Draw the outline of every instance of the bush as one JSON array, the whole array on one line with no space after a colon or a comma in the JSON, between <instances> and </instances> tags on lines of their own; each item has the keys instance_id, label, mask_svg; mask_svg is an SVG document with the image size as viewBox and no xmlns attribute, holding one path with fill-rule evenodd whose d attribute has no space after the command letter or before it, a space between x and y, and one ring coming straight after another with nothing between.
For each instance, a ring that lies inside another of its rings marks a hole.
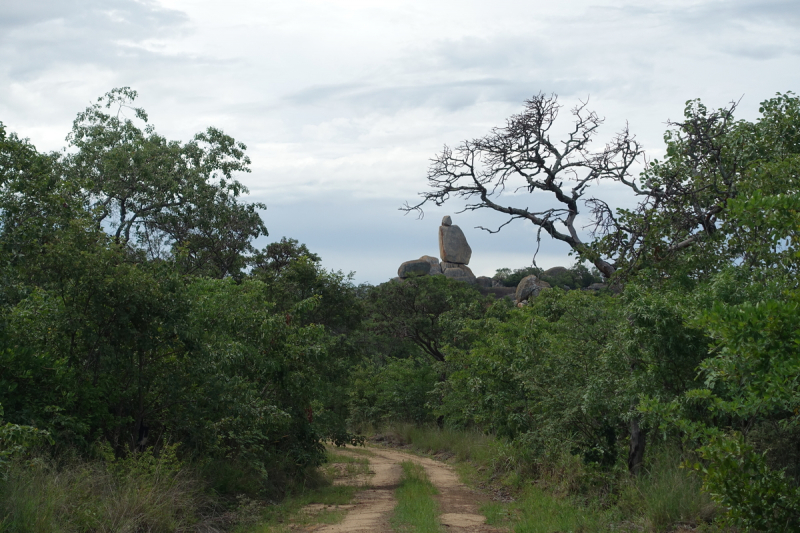
<instances>
[{"instance_id":1,"label":"bush","mask_svg":"<svg viewBox=\"0 0 800 533\"><path fill-rule=\"evenodd\" d=\"M210 526L214 521L212 499L204 493L203 485L188 468L176 461L173 453L166 453L160 457L145 453L120 462L77 462L59 467L47 459L41 459L33 467L16 462L11 465L6 479L0 483L0 532L17 533L35 533L47 531L130 531L173 532L179 530L192 530L204 524Z\"/></svg>"},{"instance_id":2,"label":"bush","mask_svg":"<svg viewBox=\"0 0 800 533\"><path fill-rule=\"evenodd\" d=\"M350 422L353 427L362 428L369 425L378 427L391 422L412 422L418 424L429 422L433 419L433 413L428 404L431 392L437 380L437 374L430 362L420 358L390 360L382 367L365 365L355 370L351 375L351 388L349 394Z\"/></svg>"}]
</instances>

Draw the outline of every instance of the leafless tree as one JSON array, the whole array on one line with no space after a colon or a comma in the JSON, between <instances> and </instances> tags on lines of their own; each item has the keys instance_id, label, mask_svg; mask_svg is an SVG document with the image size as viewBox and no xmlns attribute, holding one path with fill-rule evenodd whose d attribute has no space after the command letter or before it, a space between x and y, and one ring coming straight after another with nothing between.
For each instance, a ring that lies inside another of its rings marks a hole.
<instances>
[{"instance_id":1,"label":"leafless tree","mask_svg":"<svg viewBox=\"0 0 800 533\"><path fill-rule=\"evenodd\" d=\"M494 128L486 137L464 142L455 148L446 147L432 161L428 174L429 191L421 193L422 201L413 205L407 203L402 210L422 212L422 207L430 201L439 207L454 196L467 201L463 211L488 209L507 215L508 219L496 229L480 228L493 233L517 219L527 220L551 237L567 244L584 259L589 259L607 279L614 274L621 261L634 262L647 250L643 245L649 231L662 241L649 252L665 257L698 242L715 232L718 214L723 210L725 201L735 194L736 163L725 160L723 138L730 130L734 103L729 109L707 114L704 107L695 108L685 122L668 124L675 127L673 143L682 153L674 159L680 164L662 165L638 179L631 173L635 163L646 164L642 147L626 126L598 151L592 151L590 145L604 121L583 102L571 109L574 125L563 140L552 140L551 132L562 108L555 95L538 94L525 102L523 111L510 117L504 127ZM619 217L606 201L591 194L591 185L610 180L626 187L641 200L628 216ZM520 204L520 192L547 194L550 198L549 207L537 211ZM605 247L591 247L581 239L579 222L583 207L594 238L606 237ZM662 231L652 232L660 224Z\"/></svg>"},{"instance_id":2,"label":"leafless tree","mask_svg":"<svg viewBox=\"0 0 800 533\"><path fill-rule=\"evenodd\" d=\"M420 211L428 201L440 206L453 196L464 198L468 202L464 210L490 209L508 215L509 219L495 230L480 227L494 233L517 218L528 220L553 238L567 244L575 251L587 257L591 255L576 226L582 203L597 201L592 197L586 197L590 185L601 180L611 180L626 184L632 183L630 168L642 154L642 148L626 127L598 152L590 151L590 144L604 120L587 108L587 101L571 109L575 125L563 141L551 140L551 132L561 108L556 96L539 94L526 101L524 111L509 118L505 127L495 128L486 137L464 142L454 149L447 147L433 160L427 177L431 190L421 194L423 200L415 205L406 204L403 209ZM510 204L519 197L500 194L507 190L516 193L523 191L534 193L538 191L549 194L553 200L552 207L539 211ZM592 257L593 264L608 278L614 273L614 266L603 258ZM608 223L606 211L597 209L589 212L601 216L594 223L601 225Z\"/></svg>"}]
</instances>

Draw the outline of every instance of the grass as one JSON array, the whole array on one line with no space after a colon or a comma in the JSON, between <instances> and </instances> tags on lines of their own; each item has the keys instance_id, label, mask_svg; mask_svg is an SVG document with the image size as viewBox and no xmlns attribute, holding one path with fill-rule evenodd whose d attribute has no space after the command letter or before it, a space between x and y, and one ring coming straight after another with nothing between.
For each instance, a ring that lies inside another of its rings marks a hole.
<instances>
[{"instance_id":1,"label":"grass","mask_svg":"<svg viewBox=\"0 0 800 533\"><path fill-rule=\"evenodd\" d=\"M663 532L668 531L676 524L696 525L711 522L718 510L709 495L701 491L702 482L696 472L681 468L682 458L674 449L664 448L654 452L644 473L637 478L628 482L622 489L617 505L627 515L639 515L643 526L651 531Z\"/></svg>"},{"instance_id":2,"label":"grass","mask_svg":"<svg viewBox=\"0 0 800 533\"><path fill-rule=\"evenodd\" d=\"M37 533L44 532L77 533L100 531L145 531L155 533L181 531L202 531L210 533L223 531L250 532L282 531L290 524L335 523L341 521L347 511L336 507L351 502L359 488L332 484L334 477L360 475L369 471L368 460L362 456L328 450L329 463L289 487L292 492L278 503L271 502L251 487L255 484L234 464L219 462L206 465L200 471L175 459L174 448L166 447L157 458L148 451L128 458L91 461L74 460L59 464L43 457L26 463L12 463L0 478L0 533ZM318 505L313 513L302 512L307 505Z\"/></svg>"},{"instance_id":3,"label":"grass","mask_svg":"<svg viewBox=\"0 0 800 533\"><path fill-rule=\"evenodd\" d=\"M18 533L29 532L136 531L166 532L187 531L203 528L211 532L223 526L225 518L215 512L213 498L204 492L203 485L190 470L156 461L145 465L137 464L135 468L114 468L120 466L101 463L77 463L58 467L43 460L34 465L12 464L0 486L0 532Z\"/></svg>"},{"instance_id":4,"label":"grass","mask_svg":"<svg viewBox=\"0 0 800 533\"><path fill-rule=\"evenodd\" d=\"M263 508L255 502L244 502L240 507L241 514L250 516L235 531L239 533L276 533L289 530L292 525L305 525L323 523L337 523L344 518L346 511L337 508L337 506L349 504L357 491L356 487L341 485L330 485L306 490L299 494L289 496L280 502ZM312 505L325 506L312 513L303 513L304 508ZM252 510L248 513L246 507L252 504Z\"/></svg>"},{"instance_id":5,"label":"grass","mask_svg":"<svg viewBox=\"0 0 800 533\"><path fill-rule=\"evenodd\" d=\"M491 524L507 526L519 533L565 531L583 532L606 531L643 531L657 533L672 531L681 526L718 531L713 522L719 510L702 490L698 475L680 467L684 459L676 445L661 444L649 447L646 469L639 476L631 477L623 464L605 470L586 464L578 457L566 454L532 458L527 451L489 435L472 432L404 424L385 429L382 433L387 440L410 447L413 451L457 460L456 469L466 483L479 486L512 501L487 504L481 510Z\"/></svg>"},{"instance_id":6,"label":"grass","mask_svg":"<svg viewBox=\"0 0 800 533\"><path fill-rule=\"evenodd\" d=\"M348 453L342 453L329 449L327 452L327 463L322 467L322 471L325 476L331 479L338 477L343 477L347 478L361 475L365 475L369 473L369 460L365 457L355 457L349 453L352 449L348 449Z\"/></svg>"},{"instance_id":7,"label":"grass","mask_svg":"<svg viewBox=\"0 0 800 533\"><path fill-rule=\"evenodd\" d=\"M396 531L404 533L439 533L443 530L438 521L438 505L432 497L438 493L436 489L428 479L422 466L414 463L406 461L401 464L403 471L400 485L395 494L398 502L395 508L391 521L392 526Z\"/></svg>"},{"instance_id":8,"label":"grass","mask_svg":"<svg viewBox=\"0 0 800 533\"><path fill-rule=\"evenodd\" d=\"M347 511L337 506L350 504L360 488L349 485L332 485L334 478L350 477L369 473L369 460L363 457L354 456L349 452L358 450L362 452L367 450L348 448L346 453L340 452L333 448L327 448L327 463L320 468L321 479L298 492L288 496L278 503L264 507L255 502L245 501L240 506L240 515L249 516L234 532L239 533L280 533L291 531L293 526L306 526L314 524L338 524L344 517Z\"/></svg>"},{"instance_id":9,"label":"grass","mask_svg":"<svg viewBox=\"0 0 800 533\"><path fill-rule=\"evenodd\" d=\"M481 511L487 518L489 525L512 526L515 533L583 532L589 533L610 531L611 522L609 513L592 509L566 498L558 497L538 487L528 485L518 496L515 502L506 504L493 502L482 506Z\"/></svg>"}]
</instances>

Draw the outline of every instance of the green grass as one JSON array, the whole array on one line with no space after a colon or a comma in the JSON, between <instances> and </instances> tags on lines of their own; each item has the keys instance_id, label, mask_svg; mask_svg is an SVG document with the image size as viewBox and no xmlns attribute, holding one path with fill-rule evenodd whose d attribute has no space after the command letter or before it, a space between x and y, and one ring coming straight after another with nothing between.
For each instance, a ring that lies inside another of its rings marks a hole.
<instances>
[{"instance_id":1,"label":"green grass","mask_svg":"<svg viewBox=\"0 0 800 533\"><path fill-rule=\"evenodd\" d=\"M214 499L205 493L203 483L187 468L159 460L151 461L128 461L124 468L100 462L78 462L58 467L42 459L35 465L12 464L0 484L0 532L17 533L107 531L134 531L169 532L213 526L215 519L212 511Z\"/></svg>"},{"instance_id":2,"label":"green grass","mask_svg":"<svg viewBox=\"0 0 800 533\"><path fill-rule=\"evenodd\" d=\"M647 467L643 474L624 485L619 497L618 506L626 515L638 515L643 524L649 531L662 532L670 531L675 524L685 524L693 526L712 520L719 510L709 496L701 490L702 482L696 473L681 467L682 457L673 449L666 448L654 451Z\"/></svg>"},{"instance_id":3,"label":"green grass","mask_svg":"<svg viewBox=\"0 0 800 533\"><path fill-rule=\"evenodd\" d=\"M250 515L249 519L245 518L240 526L236 529L236 533L257 533L276 532L285 530L290 524L337 523L344 518L347 511L336 509L336 506L350 504L357 491L357 487L338 485L329 485L306 490L301 493L289 496L278 503L264 507L259 505L255 502L244 501L240 507L240 515ZM319 504L333 507L313 514L305 514L301 512L304 506ZM250 512L245 508L249 505L253 506Z\"/></svg>"},{"instance_id":4,"label":"green grass","mask_svg":"<svg viewBox=\"0 0 800 533\"><path fill-rule=\"evenodd\" d=\"M438 493L428 479L422 466L411 462L402 462L403 473L400 485L395 493L398 501L391 519L392 527L397 531L403 533L439 533L443 530L438 521L438 504L432 497Z\"/></svg>"},{"instance_id":5,"label":"green grass","mask_svg":"<svg viewBox=\"0 0 800 533\"><path fill-rule=\"evenodd\" d=\"M512 526L515 533L533 533L576 532L589 533L609 531L612 522L610 513L591 509L567 498L557 497L535 486L527 486L517 497L514 503L488 503L481 507L481 511L487 518L487 524L501 526Z\"/></svg>"},{"instance_id":6,"label":"green grass","mask_svg":"<svg viewBox=\"0 0 800 533\"><path fill-rule=\"evenodd\" d=\"M338 477L353 477L361 475L365 475L370 472L369 465L369 460L365 457L355 457L347 453L336 452L335 450L327 449L327 463L321 467L322 474L331 479Z\"/></svg>"},{"instance_id":7,"label":"green grass","mask_svg":"<svg viewBox=\"0 0 800 533\"><path fill-rule=\"evenodd\" d=\"M516 532L543 532L562 531L587 532L617 530L643 531L657 533L672 531L682 525L716 531L713 521L720 511L703 491L697 475L680 467L684 458L677 446L662 443L649 447L644 473L632 478L623 464L605 470L585 463L578 457L566 454L545 457L535 456L520 446L514 446L495 437L474 432L402 424L385 429L383 433L395 442L410 446L414 452L456 459L455 469L466 484L480 486L514 498L514 503L490 503L481 509L490 523L510 527Z\"/></svg>"},{"instance_id":8,"label":"green grass","mask_svg":"<svg viewBox=\"0 0 800 533\"><path fill-rule=\"evenodd\" d=\"M367 473L369 469L369 462L366 458L354 457L348 453L337 452L335 448L327 448L327 463L321 467L319 471L321 478L302 490L285 498L279 502L265 507L255 502L244 502L240 507L240 514L251 517L236 529L236 533L278 533L290 530L290 525L328 524L340 522L346 514L345 510L337 509L337 506L350 504L359 488L347 485L332 485L333 478L345 476L346 477ZM332 507L312 513L303 513L304 507L317 504ZM253 509L247 510L248 504Z\"/></svg>"}]
</instances>

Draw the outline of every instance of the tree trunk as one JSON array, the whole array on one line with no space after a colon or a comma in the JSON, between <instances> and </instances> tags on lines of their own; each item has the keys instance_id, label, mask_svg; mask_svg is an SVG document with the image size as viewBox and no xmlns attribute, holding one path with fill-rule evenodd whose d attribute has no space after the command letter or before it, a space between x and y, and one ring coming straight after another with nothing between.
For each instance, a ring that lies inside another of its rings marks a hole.
<instances>
[{"instance_id":1,"label":"tree trunk","mask_svg":"<svg viewBox=\"0 0 800 533\"><path fill-rule=\"evenodd\" d=\"M640 472L645 452L646 438L645 432L641 429L637 418L631 418L630 446L628 460L628 464L629 472L634 475L638 475Z\"/></svg>"}]
</instances>

